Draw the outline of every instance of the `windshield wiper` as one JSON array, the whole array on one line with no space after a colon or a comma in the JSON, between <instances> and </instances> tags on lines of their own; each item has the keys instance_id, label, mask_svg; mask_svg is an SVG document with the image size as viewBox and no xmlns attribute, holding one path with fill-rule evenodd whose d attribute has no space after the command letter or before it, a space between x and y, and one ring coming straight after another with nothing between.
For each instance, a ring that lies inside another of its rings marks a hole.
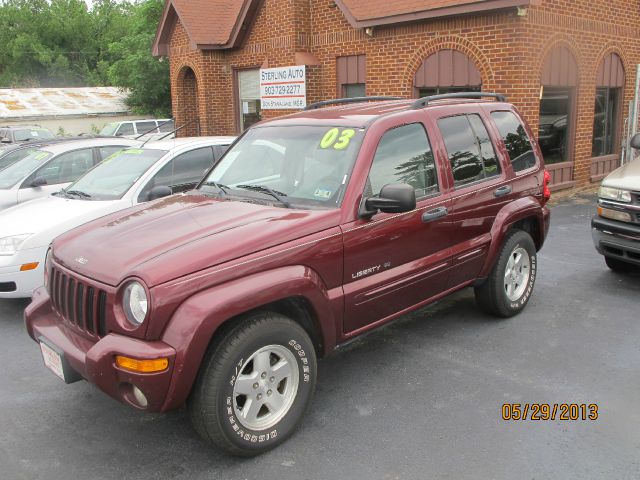
<instances>
[{"instance_id":1,"label":"windshield wiper","mask_svg":"<svg viewBox=\"0 0 640 480\"><path fill-rule=\"evenodd\" d=\"M283 198L287 196L285 193L276 191L268 187L261 185L246 185L238 185L235 187L239 188L268 194L272 196L287 208L291 208L291 204Z\"/></svg>"},{"instance_id":2,"label":"windshield wiper","mask_svg":"<svg viewBox=\"0 0 640 480\"><path fill-rule=\"evenodd\" d=\"M80 191L76 190L69 190L71 191L64 190L64 191L67 196L72 195L74 195L83 198L87 198L87 199L92 197L91 195L85 192Z\"/></svg>"},{"instance_id":3,"label":"windshield wiper","mask_svg":"<svg viewBox=\"0 0 640 480\"><path fill-rule=\"evenodd\" d=\"M220 184L212 180L210 180L203 183L204 186L213 186L217 188L226 195L228 193L226 189L230 187L227 186L222 184Z\"/></svg>"}]
</instances>

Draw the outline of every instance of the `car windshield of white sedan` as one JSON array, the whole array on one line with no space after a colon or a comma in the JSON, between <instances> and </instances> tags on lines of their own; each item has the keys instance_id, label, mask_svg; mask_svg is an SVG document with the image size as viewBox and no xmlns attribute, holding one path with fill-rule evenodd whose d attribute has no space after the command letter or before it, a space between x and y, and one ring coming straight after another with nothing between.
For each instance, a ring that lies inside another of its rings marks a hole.
<instances>
[{"instance_id":1,"label":"car windshield of white sedan","mask_svg":"<svg viewBox=\"0 0 640 480\"><path fill-rule=\"evenodd\" d=\"M115 133L119 124L119 123L115 122L117 123L110 123L105 126L99 133L99 135L104 136L114 136Z\"/></svg>"},{"instance_id":2,"label":"car windshield of white sedan","mask_svg":"<svg viewBox=\"0 0 640 480\"><path fill-rule=\"evenodd\" d=\"M148 171L167 151L154 149L136 149L132 148L115 153L89 171L61 193L69 197L86 200L116 200L122 198L127 191L136 183L138 179Z\"/></svg>"},{"instance_id":3,"label":"car windshield of white sedan","mask_svg":"<svg viewBox=\"0 0 640 480\"><path fill-rule=\"evenodd\" d=\"M40 150L34 152L6 168L0 171L0 189L9 189L25 178L29 174L39 166L42 165L50 159L53 155L52 153Z\"/></svg>"},{"instance_id":4,"label":"car windshield of white sedan","mask_svg":"<svg viewBox=\"0 0 640 480\"><path fill-rule=\"evenodd\" d=\"M345 127L321 126L266 126L252 128L232 147L216 165L200 187L203 192L257 199L288 207L309 208L335 208L340 205L348 179L364 135L364 129Z\"/></svg>"}]
</instances>

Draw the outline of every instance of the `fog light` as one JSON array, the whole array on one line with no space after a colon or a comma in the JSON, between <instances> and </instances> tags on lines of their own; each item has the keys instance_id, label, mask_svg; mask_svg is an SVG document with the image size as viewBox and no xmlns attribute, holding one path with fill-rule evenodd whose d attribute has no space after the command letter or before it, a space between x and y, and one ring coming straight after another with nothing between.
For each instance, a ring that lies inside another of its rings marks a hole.
<instances>
[{"instance_id":1,"label":"fog light","mask_svg":"<svg viewBox=\"0 0 640 480\"><path fill-rule=\"evenodd\" d=\"M146 397L142 391L138 388L138 387L134 386L132 388L133 394L135 398L138 403L142 408L146 408L148 405L148 401Z\"/></svg>"},{"instance_id":2,"label":"fog light","mask_svg":"<svg viewBox=\"0 0 640 480\"><path fill-rule=\"evenodd\" d=\"M605 218L608 218L624 222L631 222L632 220L630 213L604 208L602 207L598 207L598 215Z\"/></svg>"},{"instance_id":3,"label":"fog light","mask_svg":"<svg viewBox=\"0 0 640 480\"><path fill-rule=\"evenodd\" d=\"M116 358L116 364L121 368L135 372L148 373L160 372L166 370L168 367L169 362L167 358L163 358L148 360L142 360L130 358L118 355Z\"/></svg>"}]
</instances>

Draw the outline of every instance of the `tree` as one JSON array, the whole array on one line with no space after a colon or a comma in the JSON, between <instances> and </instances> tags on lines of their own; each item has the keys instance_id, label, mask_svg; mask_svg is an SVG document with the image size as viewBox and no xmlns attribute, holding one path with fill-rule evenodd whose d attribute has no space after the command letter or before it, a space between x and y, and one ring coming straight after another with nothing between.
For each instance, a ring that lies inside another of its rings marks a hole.
<instances>
[{"instance_id":1,"label":"tree","mask_svg":"<svg viewBox=\"0 0 640 480\"><path fill-rule=\"evenodd\" d=\"M130 92L126 103L139 113L155 115L159 117L169 116L171 111L171 104L168 62L154 58L151 54L151 49L157 26L163 10L164 2L160 0L145 0L132 8L128 33L119 40L109 45L109 55L116 60L108 68L108 77L113 85L127 88Z\"/></svg>"}]
</instances>

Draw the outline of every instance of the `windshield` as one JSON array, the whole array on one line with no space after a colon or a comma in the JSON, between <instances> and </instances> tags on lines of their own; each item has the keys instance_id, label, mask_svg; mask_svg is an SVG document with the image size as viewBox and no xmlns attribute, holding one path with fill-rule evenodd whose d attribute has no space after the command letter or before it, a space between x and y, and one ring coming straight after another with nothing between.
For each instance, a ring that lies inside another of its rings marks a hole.
<instances>
[{"instance_id":1,"label":"windshield","mask_svg":"<svg viewBox=\"0 0 640 480\"><path fill-rule=\"evenodd\" d=\"M95 200L119 200L154 163L168 152L167 151L151 149L128 149L113 154L65 189L66 192L77 193L79 198Z\"/></svg>"},{"instance_id":2,"label":"windshield","mask_svg":"<svg viewBox=\"0 0 640 480\"><path fill-rule=\"evenodd\" d=\"M218 185L232 195L249 196L253 199L259 196L268 201L299 207L315 207L336 208L341 202L345 187L364 134L364 129L324 126L305 126L273 127L266 126L251 129L233 146L217 164L199 188L206 193L219 191ZM273 196L274 191L280 199Z\"/></svg>"},{"instance_id":3,"label":"windshield","mask_svg":"<svg viewBox=\"0 0 640 480\"><path fill-rule=\"evenodd\" d=\"M6 151L0 150L0 170L5 168L19 160L37 151L37 148L18 148L20 149L10 150Z\"/></svg>"},{"instance_id":4,"label":"windshield","mask_svg":"<svg viewBox=\"0 0 640 480\"><path fill-rule=\"evenodd\" d=\"M99 135L104 136L114 136L115 133L119 124L120 123L114 122L116 123L110 123L103 127L104 128L100 131Z\"/></svg>"},{"instance_id":5,"label":"windshield","mask_svg":"<svg viewBox=\"0 0 640 480\"><path fill-rule=\"evenodd\" d=\"M14 131L14 137L16 142L32 140L41 139L50 139L55 138L53 134L48 130L46 129L29 129L25 130L18 130Z\"/></svg>"},{"instance_id":6,"label":"windshield","mask_svg":"<svg viewBox=\"0 0 640 480\"><path fill-rule=\"evenodd\" d=\"M38 167L43 164L52 157L52 153L42 150L38 150L29 155L6 168L0 171L0 189L8 189L12 187L22 180Z\"/></svg>"}]
</instances>

